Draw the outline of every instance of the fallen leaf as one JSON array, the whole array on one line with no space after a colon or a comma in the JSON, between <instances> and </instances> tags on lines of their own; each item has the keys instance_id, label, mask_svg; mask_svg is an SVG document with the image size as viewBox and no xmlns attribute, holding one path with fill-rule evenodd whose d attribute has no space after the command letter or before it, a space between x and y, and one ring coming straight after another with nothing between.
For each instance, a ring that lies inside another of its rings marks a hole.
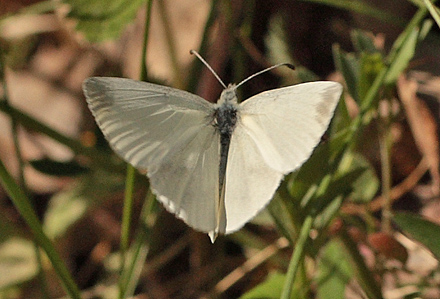
<instances>
[{"instance_id":1,"label":"fallen leaf","mask_svg":"<svg viewBox=\"0 0 440 299\"><path fill-rule=\"evenodd\" d=\"M432 179L432 189L435 195L439 193L440 183L439 160L439 141L435 119L433 117L430 111L424 102L418 98L416 94L418 88L418 84L415 80L406 79L404 75L401 75L397 82L397 88L399 96L403 104L411 130L418 148L422 154L427 159Z\"/></svg>"}]
</instances>

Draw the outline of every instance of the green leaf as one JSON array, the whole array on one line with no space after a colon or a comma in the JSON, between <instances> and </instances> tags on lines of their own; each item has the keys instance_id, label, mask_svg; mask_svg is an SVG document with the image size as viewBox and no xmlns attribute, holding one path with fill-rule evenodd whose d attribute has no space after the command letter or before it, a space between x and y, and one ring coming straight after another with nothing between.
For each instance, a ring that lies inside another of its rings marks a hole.
<instances>
[{"instance_id":1,"label":"green leaf","mask_svg":"<svg viewBox=\"0 0 440 299\"><path fill-rule=\"evenodd\" d=\"M397 213L393 218L394 222L401 228L404 233L408 235L415 240L419 242L425 246L440 260L440 226L417 215L408 213Z\"/></svg>"},{"instance_id":2,"label":"green leaf","mask_svg":"<svg viewBox=\"0 0 440 299\"><path fill-rule=\"evenodd\" d=\"M401 74L407 67L410 61L414 56L416 47L418 42L419 29L414 29L409 35L396 54L396 55L391 63L385 79L385 84L390 84L394 83Z\"/></svg>"},{"instance_id":3,"label":"green leaf","mask_svg":"<svg viewBox=\"0 0 440 299\"><path fill-rule=\"evenodd\" d=\"M350 163L350 167L354 169L361 169L364 171L359 176L352 184L353 190L350 197L353 202L359 203L363 203L370 202L374 197L379 189L380 183L374 170L370 163L360 154L353 153L350 155L346 155L341 163Z\"/></svg>"},{"instance_id":4,"label":"green leaf","mask_svg":"<svg viewBox=\"0 0 440 299\"><path fill-rule=\"evenodd\" d=\"M314 223L315 228L324 228L330 223L336 213L338 212L344 198L349 194L356 195L366 201L372 198L377 191L378 186L378 182L373 171L368 163L360 155L347 151L340 160L337 171L328 174L315 189L311 198L305 201L305 196L301 202L302 213L318 213ZM357 187L361 194L354 193ZM365 190L365 194L361 193Z\"/></svg>"},{"instance_id":5,"label":"green leaf","mask_svg":"<svg viewBox=\"0 0 440 299\"><path fill-rule=\"evenodd\" d=\"M419 36L419 40L423 40L427 37L431 30L433 25L433 21L428 19L424 21L420 28Z\"/></svg>"},{"instance_id":6,"label":"green leaf","mask_svg":"<svg viewBox=\"0 0 440 299\"><path fill-rule=\"evenodd\" d=\"M10 238L10 239L0 244L0 274L0 290L32 279L37 273L37 265L34 246L32 242L21 238Z\"/></svg>"},{"instance_id":7,"label":"green leaf","mask_svg":"<svg viewBox=\"0 0 440 299\"><path fill-rule=\"evenodd\" d=\"M339 162L338 160L345 149L347 145L346 140L350 131L345 128L344 130L333 134L329 140L320 144L314 151L311 156L301 167L298 171L289 177L290 184L289 185L289 190L292 198L303 199L311 189L316 188L325 177L333 173Z\"/></svg>"},{"instance_id":8,"label":"green leaf","mask_svg":"<svg viewBox=\"0 0 440 299\"><path fill-rule=\"evenodd\" d=\"M365 52L362 52L360 58L360 73L358 85L359 97L361 101L365 100L367 94L372 86L378 75L384 67L384 63L382 55L378 52L370 54Z\"/></svg>"},{"instance_id":9,"label":"green leaf","mask_svg":"<svg viewBox=\"0 0 440 299\"><path fill-rule=\"evenodd\" d=\"M65 162L55 161L48 158L43 159L30 161L31 166L37 170L45 174L54 176L58 176L71 177L79 175L86 173L89 169L80 165L75 161L73 160Z\"/></svg>"},{"instance_id":10,"label":"green leaf","mask_svg":"<svg viewBox=\"0 0 440 299\"><path fill-rule=\"evenodd\" d=\"M287 191L286 183L283 182L279 190L271 201L267 208L267 209L276 225L279 232L290 241L293 242L295 240L296 228L296 222L299 222L301 220L294 221L300 217L296 215L300 209L298 208L295 209L294 201ZM296 207L300 207L297 204Z\"/></svg>"},{"instance_id":11,"label":"green leaf","mask_svg":"<svg viewBox=\"0 0 440 299\"><path fill-rule=\"evenodd\" d=\"M353 54L349 54L342 51L339 46L335 45L333 48L333 56L335 63L336 67L342 75L346 83L349 93L357 103L359 101L358 85L359 75L359 64L356 58Z\"/></svg>"},{"instance_id":12,"label":"green leaf","mask_svg":"<svg viewBox=\"0 0 440 299\"><path fill-rule=\"evenodd\" d=\"M92 42L98 42L118 38L126 26L133 21L140 7L146 0L114 0L110 1L102 0L64 0L65 3L70 4L71 10L68 16L77 20L76 29L79 31L83 32L88 40Z\"/></svg>"},{"instance_id":13,"label":"green leaf","mask_svg":"<svg viewBox=\"0 0 440 299\"><path fill-rule=\"evenodd\" d=\"M431 0L424 0L424 2L430 13L433 18L439 27L440 27L440 12L438 7L434 6Z\"/></svg>"},{"instance_id":14,"label":"green leaf","mask_svg":"<svg viewBox=\"0 0 440 299\"><path fill-rule=\"evenodd\" d=\"M124 183L121 176L117 173L110 174L106 172L90 172L89 174L82 177L78 180L76 185L71 188L58 193L51 198L47 211L46 211L43 225L45 233L52 239L62 236L71 226L81 219L91 206L98 203L103 199L107 197L112 193L123 190Z\"/></svg>"},{"instance_id":15,"label":"green leaf","mask_svg":"<svg viewBox=\"0 0 440 299\"><path fill-rule=\"evenodd\" d=\"M289 187L292 197L297 198L303 198L312 186L316 186L324 177L332 171L333 158L341 151L345 143L346 136L344 134L340 134L319 145L314 151L311 156L301 167L295 174L289 177L292 182Z\"/></svg>"},{"instance_id":16,"label":"green leaf","mask_svg":"<svg viewBox=\"0 0 440 299\"><path fill-rule=\"evenodd\" d=\"M295 61L292 62L292 53L290 51L291 47L289 45L283 19L281 14L276 14L271 19L269 23L269 28L267 36L265 38L265 44L267 48L269 61L273 64L291 62L295 65L295 72L293 72L289 69L285 68L280 68L279 71L282 75L283 85L291 85L300 82L310 82L319 80L319 77L315 74Z\"/></svg>"},{"instance_id":17,"label":"green leaf","mask_svg":"<svg viewBox=\"0 0 440 299\"><path fill-rule=\"evenodd\" d=\"M380 51L377 49L371 36L367 34L367 32L360 30L355 29L351 31L351 36L352 42L356 50L356 52L360 53L365 52L370 54L375 53Z\"/></svg>"},{"instance_id":18,"label":"green leaf","mask_svg":"<svg viewBox=\"0 0 440 299\"><path fill-rule=\"evenodd\" d=\"M405 29L399 36L394 43L390 52L388 55L387 60L390 66L385 78L384 82L389 84L394 83L397 78L400 74L407 66L409 62L414 55L416 45L419 40L419 38L423 38L426 34L426 32L422 32L419 37L420 28L426 27L421 23L427 12L426 8L420 8L406 27Z\"/></svg>"},{"instance_id":19,"label":"green leaf","mask_svg":"<svg viewBox=\"0 0 440 299\"><path fill-rule=\"evenodd\" d=\"M331 136L335 136L340 132L345 131L350 127L352 122L352 118L348 109L348 107L344 98L342 98L339 103L336 110L335 115L332 121L332 125L329 131L329 132Z\"/></svg>"},{"instance_id":20,"label":"green leaf","mask_svg":"<svg viewBox=\"0 0 440 299\"><path fill-rule=\"evenodd\" d=\"M285 279L285 275L277 272L274 272L269 275L266 280L255 287L240 297L240 299L259 299L263 298L270 299L276 299L280 298L282 291Z\"/></svg>"},{"instance_id":21,"label":"green leaf","mask_svg":"<svg viewBox=\"0 0 440 299\"><path fill-rule=\"evenodd\" d=\"M292 60L291 55L289 51L289 45L288 45L282 17L280 14L276 14L269 20L269 28L267 36L265 38L265 44L267 48L269 61L273 64L289 62Z\"/></svg>"},{"instance_id":22,"label":"green leaf","mask_svg":"<svg viewBox=\"0 0 440 299\"><path fill-rule=\"evenodd\" d=\"M318 265L317 287L318 298L323 299L335 299L344 298L345 288L352 278L354 274L349 261L347 259L347 254L340 242L336 240L333 240L326 245L321 252Z\"/></svg>"},{"instance_id":23,"label":"green leaf","mask_svg":"<svg viewBox=\"0 0 440 299\"><path fill-rule=\"evenodd\" d=\"M342 199L353 191L353 185L361 176L365 172L365 168L353 168L342 175L340 175L336 178L333 178L326 186L326 190L317 190L317 196L311 200L305 208L306 210L314 210L320 213L316 218L314 224L316 228L322 228L327 226L339 209L342 203Z\"/></svg>"},{"instance_id":24,"label":"green leaf","mask_svg":"<svg viewBox=\"0 0 440 299\"><path fill-rule=\"evenodd\" d=\"M61 236L69 227L83 216L89 206L89 201L78 193L78 190L70 190L68 191L59 193L51 199L50 204L46 213L43 226L46 233L51 239Z\"/></svg>"},{"instance_id":25,"label":"green leaf","mask_svg":"<svg viewBox=\"0 0 440 299\"><path fill-rule=\"evenodd\" d=\"M339 210L343 202L344 197L342 195L338 195L331 200L325 203L325 205L320 212L320 214L315 218L314 223L314 227L318 229L323 229L329 225ZM330 188L334 188L333 186Z\"/></svg>"}]
</instances>

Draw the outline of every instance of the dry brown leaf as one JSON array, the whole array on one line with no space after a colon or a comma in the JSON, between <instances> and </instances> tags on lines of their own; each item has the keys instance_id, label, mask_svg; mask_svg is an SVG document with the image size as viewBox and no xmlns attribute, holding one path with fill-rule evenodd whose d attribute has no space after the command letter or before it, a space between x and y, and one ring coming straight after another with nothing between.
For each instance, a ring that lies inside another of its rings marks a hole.
<instances>
[{"instance_id":1,"label":"dry brown leaf","mask_svg":"<svg viewBox=\"0 0 440 299\"><path fill-rule=\"evenodd\" d=\"M439 148L438 144L439 140L437 133L437 129L435 120L425 103L416 96L418 85L416 81L408 79L403 75L399 77L397 84L397 88L399 96L403 104L407 118L417 146L422 154L427 160L432 178L432 189L435 194L439 194L440 183L439 160Z\"/></svg>"}]
</instances>

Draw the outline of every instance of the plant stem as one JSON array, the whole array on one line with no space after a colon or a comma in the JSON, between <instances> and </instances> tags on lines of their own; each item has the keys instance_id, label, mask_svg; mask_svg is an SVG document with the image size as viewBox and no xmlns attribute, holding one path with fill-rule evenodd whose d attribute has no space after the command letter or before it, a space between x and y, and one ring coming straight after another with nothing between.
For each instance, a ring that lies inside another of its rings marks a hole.
<instances>
[{"instance_id":1,"label":"plant stem","mask_svg":"<svg viewBox=\"0 0 440 299\"><path fill-rule=\"evenodd\" d=\"M392 216L391 197L391 182L392 178L391 171L391 150L392 146L391 125L391 114L390 110L391 102L386 102L388 105L386 114L381 119L379 126L379 139L380 147L381 167L382 195L384 199L384 205L382 211L382 231L389 233L391 233L391 220Z\"/></svg>"},{"instance_id":2,"label":"plant stem","mask_svg":"<svg viewBox=\"0 0 440 299\"><path fill-rule=\"evenodd\" d=\"M132 218L133 202L134 185L135 181L136 169L132 166L128 164L127 167L127 171L126 180L124 201L123 210L122 224L121 233L121 273L124 268L126 252L128 249L129 244L130 226Z\"/></svg>"},{"instance_id":3,"label":"plant stem","mask_svg":"<svg viewBox=\"0 0 440 299\"><path fill-rule=\"evenodd\" d=\"M295 279L296 274L301 263L304 255L304 251L305 247L313 222L313 217L310 215L308 215L305 220L301 228L301 230L295 246L293 254L289 264L288 270L281 297L281 299L290 299Z\"/></svg>"},{"instance_id":4,"label":"plant stem","mask_svg":"<svg viewBox=\"0 0 440 299\"><path fill-rule=\"evenodd\" d=\"M143 239L140 243L138 241L140 233L138 232L135 245L135 250L130 268L126 270L127 258L127 253L129 246L130 225L132 218L134 186L135 185L136 169L131 165L127 165L126 183L125 190L122 224L121 235L121 246L120 251L121 259L119 285L119 298L125 298L130 290L135 288L139 275L135 275L136 273L140 273L145 260L148 246L144 243L147 236L142 235ZM147 80L147 70L146 63L147 49L151 16L151 11L153 0L149 0L146 6L146 12L144 31L144 37L142 51L140 80L143 81ZM140 217L138 221L143 221Z\"/></svg>"}]
</instances>

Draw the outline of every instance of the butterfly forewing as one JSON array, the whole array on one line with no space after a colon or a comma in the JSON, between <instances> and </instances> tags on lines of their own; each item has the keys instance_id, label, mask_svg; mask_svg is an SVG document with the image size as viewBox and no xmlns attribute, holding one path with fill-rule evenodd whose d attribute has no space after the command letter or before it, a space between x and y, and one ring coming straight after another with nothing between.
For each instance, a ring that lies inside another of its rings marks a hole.
<instances>
[{"instance_id":1,"label":"butterfly forewing","mask_svg":"<svg viewBox=\"0 0 440 299\"><path fill-rule=\"evenodd\" d=\"M265 162L273 169L284 174L291 172L301 166L310 155L319 142L321 137L327 128L339 99L343 88L339 83L327 81L319 81L300 84L288 87L267 91L252 97L240 105L240 124L256 145Z\"/></svg>"},{"instance_id":2,"label":"butterfly forewing","mask_svg":"<svg viewBox=\"0 0 440 299\"><path fill-rule=\"evenodd\" d=\"M198 128L206 127L208 121L207 116L213 108L211 104L197 96L183 91L153 84L126 79L116 78L90 78L84 82L84 89L89 106L99 126L107 139L116 152L135 167L146 169L159 162L172 150L178 150L183 144L175 142L175 138L195 134Z\"/></svg>"}]
</instances>

